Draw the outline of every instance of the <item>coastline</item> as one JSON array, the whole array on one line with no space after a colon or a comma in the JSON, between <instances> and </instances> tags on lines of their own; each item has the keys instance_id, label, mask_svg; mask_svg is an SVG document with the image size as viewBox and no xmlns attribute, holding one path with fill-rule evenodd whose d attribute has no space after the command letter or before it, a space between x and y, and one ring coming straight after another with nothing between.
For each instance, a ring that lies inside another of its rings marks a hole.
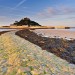
<instances>
[{"instance_id":1,"label":"coastline","mask_svg":"<svg viewBox=\"0 0 75 75\"><path fill-rule=\"evenodd\" d=\"M47 51L52 53L61 58L66 60L71 63L75 64L75 57L74 59L75 55L74 53L75 53L74 49L75 49L74 43L75 45L75 40L67 40L60 38L55 38L43 37L38 35L32 31L26 30L22 30L17 32L16 31L16 35L17 35L25 39L26 40L27 40L41 47L43 51L44 50L48 50Z\"/></svg>"},{"instance_id":2,"label":"coastline","mask_svg":"<svg viewBox=\"0 0 75 75\"><path fill-rule=\"evenodd\" d=\"M45 51L47 50L42 50L42 48L34 44L27 40L20 37L14 34L18 31L12 31L7 33L6 33L0 36L0 50L1 48L0 53L0 66L1 64L0 71L0 75L9 75L13 74L11 75L23 74L30 75L28 74L37 75L53 75L51 74L59 75L63 74L64 75L69 75L73 74L74 75L75 73L75 65L67 62L67 61L64 60L59 57L58 57L54 54L50 52ZM30 31L29 33L26 33L29 35ZM30 36L31 38L32 36L32 35ZM35 41L37 39L36 37ZM51 44L53 44L52 42Z\"/></svg>"},{"instance_id":3,"label":"coastline","mask_svg":"<svg viewBox=\"0 0 75 75\"><path fill-rule=\"evenodd\" d=\"M75 39L75 30L73 29L74 30L70 29L32 29L34 28L30 29L38 35L40 35L44 37L55 38L61 38L69 40L71 40ZM17 29L1 29L2 30L0 32L13 31ZM25 30L23 29L18 29L21 30Z\"/></svg>"},{"instance_id":4,"label":"coastline","mask_svg":"<svg viewBox=\"0 0 75 75\"><path fill-rule=\"evenodd\" d=\"M32 31L39 35L40 34L45 37L46 35L46 37L55 38L61 38L69 40L71 40L75 39L75 30L65 29L51 29L53 30L49 29L40 29Z\"/></svg>"},{"instance_id":5,"label":"coastline","mask_svg":"<svg viewBox=\"0 0 75 75\"><path fill-rule=\"evenodd\" d=\"M0 31L0 35L4 34L5 33L10 31Z\"/></svg>"}]
</instances>

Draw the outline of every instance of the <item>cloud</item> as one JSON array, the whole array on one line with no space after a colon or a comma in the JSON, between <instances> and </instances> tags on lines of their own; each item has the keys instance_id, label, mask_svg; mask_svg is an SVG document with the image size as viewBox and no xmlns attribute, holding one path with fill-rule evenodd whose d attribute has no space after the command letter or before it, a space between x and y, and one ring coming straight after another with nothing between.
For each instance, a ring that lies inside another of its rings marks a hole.
<instances>
[{"instance_id":1,"label":"cloud","mask_svg":"<svg viewBox=\"0 0 75 75\"><path fill-rule=\"evenodd\" d=\"M22 5L26 0L22 0L22 1L18 3L15 7L16 8Z\"/></svg>"},{"instance_id":2,"label":"cloud","mask_svg":"<svg viewBox=\"0 0 75 75\"><path fill-rule=\"evenodd\" d=\"M62 9L60 11L64 14L75 13L75 8L67 7L63 6L59 8Z\"/></svg>"},{"instance_id":3,"label":"cloud","mask_svg":"<svg viewBox=\"0 0 75 75\"><path fill-rule=\"evenodd\" d=\"M66 15L75 13L75 8L65 7L60 7L56 8L52 7L49 7L43 10L43 11L38 13L38 15L37 13L38 17L43 18L50 18L54 17L58 15Z\"/></svg>"},{"instance_id":4,"label":"cloud","mask_svg":"<svg viewBox=\"0 0 75 75\"><path fill-rule=\"evenodd\" d=\"M39 12L37 15L43 18L46 17L50 17L54 15L55 13L56 15L56 10L53 9L55 8L49 7L45 9L44 8L43 12Z\"/></svg>"}]
</instances>

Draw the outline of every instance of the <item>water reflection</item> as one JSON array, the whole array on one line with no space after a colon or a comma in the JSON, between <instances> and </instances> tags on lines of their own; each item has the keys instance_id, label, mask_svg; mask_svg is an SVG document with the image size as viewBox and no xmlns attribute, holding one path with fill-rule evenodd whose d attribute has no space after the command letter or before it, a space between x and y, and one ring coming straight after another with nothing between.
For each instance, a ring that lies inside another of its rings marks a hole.
<instances>
[{"instance_id":1,"label":"water reflection","mask_svg":"<svg viewBox=\"0 0 75 75\"><path fill-rule=\"evenodd\" d=\"M0 29L0 33L2 31L6 31L17 30L15 29Z\"/></svg>"}]
</instances>

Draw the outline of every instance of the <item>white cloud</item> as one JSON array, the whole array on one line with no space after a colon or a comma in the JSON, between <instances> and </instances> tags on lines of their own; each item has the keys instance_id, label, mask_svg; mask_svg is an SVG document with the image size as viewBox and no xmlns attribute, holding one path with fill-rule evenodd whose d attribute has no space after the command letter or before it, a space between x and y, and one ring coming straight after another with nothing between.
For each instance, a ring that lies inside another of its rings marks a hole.
<instances>
[{"instance_id":1,"label":"white cloud","mask_svg":"<svg viewBox=\"0 0 75 75\"><path fill-rule=\"evenodd\" d=\"M71 14L75 13L75 8L63 7L53 8L55 7L49 7L43 10L43 11L38 13L37 16L41 18L51 18L56 16L57 15L64 15Z\"/></svg>"},{"instance_id":2,"label":"white cloud","mask_svg":"<svg viewBox=\"0 0 75 75\"><path fill-rule=\"evenodd\" d=\"M26 0L22 0L22 1L18 3L15 7L16 8L22 5Z\"/></svg>"}]
</instances>

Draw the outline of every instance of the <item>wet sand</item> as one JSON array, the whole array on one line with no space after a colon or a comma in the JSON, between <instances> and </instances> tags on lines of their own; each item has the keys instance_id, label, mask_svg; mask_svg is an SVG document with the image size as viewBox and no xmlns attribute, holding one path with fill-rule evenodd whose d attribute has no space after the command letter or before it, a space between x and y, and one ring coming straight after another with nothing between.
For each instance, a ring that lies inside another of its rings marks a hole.
<instances>
[{"instance_id":1,"label":"wet sand","mask_svg":"<svg viewBox=\"0 0 75 75\"><path fill-rule=\"evenodd\" d=\"M2 31L1 30L0 35L5 33L10 31Z\"/></svg>"},{"instance_id":2,"label":"wet sand","mask_svg":"<svg viewBox=\"0 0 75 75\"><path fill-rule=\"evenodd\" d=\"M42 34L42 36L55 37L62 38L71 39L75 39L75 31L66 30L65 28L65 30L61 29L62 30L58 29L59 30L53 29L39 29L32 31L38 34Z\"/></svg>"}]
</instances>

